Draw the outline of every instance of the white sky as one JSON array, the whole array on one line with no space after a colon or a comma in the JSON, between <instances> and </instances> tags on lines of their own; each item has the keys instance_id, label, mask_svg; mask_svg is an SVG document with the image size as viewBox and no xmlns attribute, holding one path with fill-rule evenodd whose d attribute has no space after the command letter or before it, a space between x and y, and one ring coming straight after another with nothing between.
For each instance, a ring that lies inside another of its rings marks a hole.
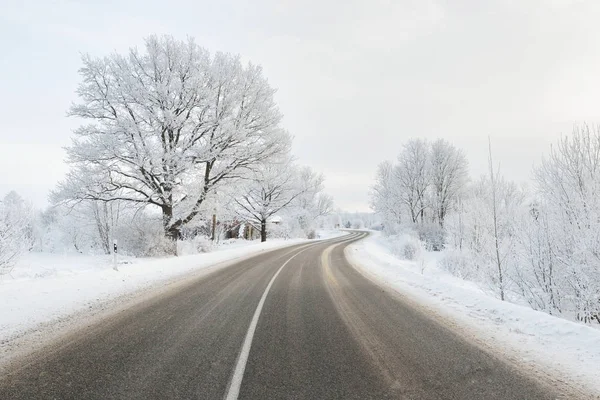
<instances>
[{"instance_id":1,"label":"white sky","mask_svg":"<svg viewBox=\"0 0 600 400\"><path fill-rule=\"evenodd\" d=\"M334 196L338 205L349 211L368 211L368 193L378 162L396 157L403 142L412 137L445 138L467 151L474 177L486 169L486 137L491 136L501 170L510 180L527 181L533 166L561 133L568 133L575 122L600 122L600 1L552 0L483 0L244 1L0 1L0 194L13 188L42 207L48 192L65 173L63 146L67 145L76 122L65 117L79 80L80 52L100 56L141 44L145 35L166 33L182 39L191 35L205 48L242 54L243 58L262 65L272 85L279 88L277 99L285 116L284 125L295 137L294 152L299 161L327 174L326 190Z\"/></svg>"}]
</instances>

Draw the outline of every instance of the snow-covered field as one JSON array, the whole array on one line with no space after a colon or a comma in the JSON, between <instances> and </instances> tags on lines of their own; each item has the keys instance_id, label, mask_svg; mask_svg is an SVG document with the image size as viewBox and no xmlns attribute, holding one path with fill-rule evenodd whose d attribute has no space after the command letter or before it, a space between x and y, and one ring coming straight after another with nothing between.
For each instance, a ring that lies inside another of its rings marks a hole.
<instances>
[{"instance_id":1,"label":"snow-covered field","mask_svg":"<svg viewBox=\"0 0 600 400\"><path fill-rule=\"evenodd\" d=\"M453 326L481 346L499 352L518 365L538 371L550 378L558 379L576 386L584 386L600 395L600 330L595 328L556 317L521 306L501 301L487 294L474 284L457 278L438 268L434 259L430 259L423 270L416 262L401 260L394 256L380 233L373 233L369 238L348 247L347 254L351 261L366 275L389 286L427 309L433 317Z\"/></svg>"},{"instance_id":2,"label":"snow-covered field","mask_svg":"<svg viewBox=\"0 0 600 400\"><path fill-rule=\"evenodd\" d=\"M31 331L81 312L85 313L89 309L95 309L116 298L142 290L156 287L168 281L180 278L195 272L210 271L214 265L278 248L308 241L300 239L283 240L275 239L262 243L255 241L250 242L242 240L225 242L212 252L208 253L167 258L142 259L119 257L118 271L113 270L112 256L102 256L66 255L43 253L29 253L21 259L10 275L0 276L0 344L9 345L12 339ZM336 237L346 233L338 231L322 231L318 233L320 239Z\"/></svg>"}]
</instances>

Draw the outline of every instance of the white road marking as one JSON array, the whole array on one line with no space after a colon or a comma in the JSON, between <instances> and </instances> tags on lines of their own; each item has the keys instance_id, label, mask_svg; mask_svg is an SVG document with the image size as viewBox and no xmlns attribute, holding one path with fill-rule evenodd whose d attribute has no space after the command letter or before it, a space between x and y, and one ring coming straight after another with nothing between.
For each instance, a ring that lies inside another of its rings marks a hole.
<instances>
[{"instance_id":1,"label":"white road marking","mask_svg":"<svg viewBox=\"0 0 600 400\"><path fill-rule=\"evenodd\" d=\"M267 286L258 304L250 324L241 350L237 362L227 395L225 397L226 400L237 400L241 386L253 338L260 315L267 296L275 280L284 267L293 259L309 248L307 247L290 257L278 270L274 275Z\"/></svg>"},{"instance_id":2,"label":"white road marking","mask_svg":"<svg viewBox=\"0 0 600 400\"><path fill-rule=\"evenodd\" d=\"M261 312L270 289L278 275L289 262L297 256L309 248L310 248L317 244L312 244L307 246L289 258L277 271L272 277L263 294L258 304L250 324L242 346L230 384L226 395L223 399L228 400L237 400L239 395L240 390L251 347L254 335ZM350 234L346 237L342 237L334 242L335 245L352 240L361 235Z\"/></svg>"}]
</instances>

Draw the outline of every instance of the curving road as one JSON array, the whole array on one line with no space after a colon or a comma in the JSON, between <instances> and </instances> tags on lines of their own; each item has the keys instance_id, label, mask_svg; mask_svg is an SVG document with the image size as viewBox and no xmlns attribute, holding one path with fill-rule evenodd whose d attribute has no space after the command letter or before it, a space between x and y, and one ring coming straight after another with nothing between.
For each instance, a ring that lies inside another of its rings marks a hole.
<instances>
[{"instance_id":1,"label":"curving road","mask_svg":"<svg viewBox=\"0 0 600 400\"><path fill-rule=\"evenodd\" d=\"M557 399L560 395L471 344L361 275L346 262L344 250L349 244L364 237L365 233L354 233L346 237L305 245L297 245L252 257L203 277L85 329L75 332L5 371L0 379L0 399L361 399Z\"/></svg>"}]
</instances>

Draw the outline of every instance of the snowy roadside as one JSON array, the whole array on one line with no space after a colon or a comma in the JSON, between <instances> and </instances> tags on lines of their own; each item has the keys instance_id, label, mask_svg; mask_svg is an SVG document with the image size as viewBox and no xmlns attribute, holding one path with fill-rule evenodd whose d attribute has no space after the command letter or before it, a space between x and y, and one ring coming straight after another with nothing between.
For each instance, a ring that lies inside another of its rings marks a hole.
<instances>
[{"instance_id":1,"label":"snowy roadside","mask_svg":"<svg viewBox=\"0 0 600 400\"><path fill-rule=\"evenodd\" d=\"M418 263L397 259L385 245L379 233L373 233L369 238L347 247L347 256L364 274L388 286L427 309L437 319L441 319L471 338L479 345L500 353L518 365L537 371L543 371L544 376L576 387L580 386L593 391L595 396L600 396L600 330L533 310L529 308L502 301L488 295L474 284L457 278L438 268L435 261L427 263L422 273Z\"/></svg>"},{"instance_id":2,"label":"snowy roadside","mask_svg":"<svg viewBox=\"0 0 600 400\"><path fill-rule=\"evenodd\" d=\"M225 244L212 252L200 254L169 258L140 259L121 257L117 272L112 269L112 258L108 256L65 255L42 253L30 253L21 260L10 276L1 276L0 281L0 346L3 353L11 345L11 341L31 331L42 329L56 321L68 319L76 314L85 316L87 310L102 308L107 304L120 297L155 288L174 280L182 279L193 273L211 272L215 265L258 254L262 252L296 244L314 242L306 239L275 239L263 243L242 241L237 243ZM326 231L320 234L321 240L340 236L347 233Z\"/></svg>"}]
</instances>

